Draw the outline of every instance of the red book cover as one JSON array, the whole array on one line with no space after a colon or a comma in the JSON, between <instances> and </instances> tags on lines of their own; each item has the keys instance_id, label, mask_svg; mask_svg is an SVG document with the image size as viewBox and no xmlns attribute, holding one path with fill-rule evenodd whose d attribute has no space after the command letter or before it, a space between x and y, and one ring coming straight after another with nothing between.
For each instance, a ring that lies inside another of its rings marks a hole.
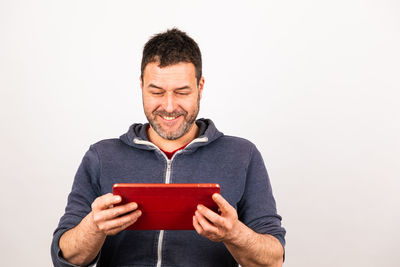
<instances>
[{"instance_id":1,"label":"red book cover","mask_svg":"<svg viewBox=\"0 0 400 267\"><path fill-rule=\"evenodd\" d=\"M220 186L217 184L204 183L194 184L157 184L125 183L118 183L113 185L113 194L121 196L122 200L119 205L125 204L131 202L136 202L142 214L136 222L127 228L127 230L194 230L192 219L199 203L218 213L218 207L212 199L213 193L220 193Z\"/></svg>"}]
</instances>

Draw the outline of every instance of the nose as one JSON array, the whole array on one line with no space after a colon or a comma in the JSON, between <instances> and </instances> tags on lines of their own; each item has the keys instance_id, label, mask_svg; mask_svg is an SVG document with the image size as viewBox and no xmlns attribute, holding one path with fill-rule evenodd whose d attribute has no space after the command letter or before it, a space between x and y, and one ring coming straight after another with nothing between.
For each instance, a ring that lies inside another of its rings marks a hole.
<instances>
[{"instance_id":1,"label":"nose","mask_svg":"<svg viewBox=\"0 0 400 267\"><path fill-rule=\"evenodd\" d=\"M169 112L173 112L175 109L175 98L173 94L174 93L169 92L165 95L165 99L163 101L163 107L165 111Z\"/></svg>"}]
</instances>

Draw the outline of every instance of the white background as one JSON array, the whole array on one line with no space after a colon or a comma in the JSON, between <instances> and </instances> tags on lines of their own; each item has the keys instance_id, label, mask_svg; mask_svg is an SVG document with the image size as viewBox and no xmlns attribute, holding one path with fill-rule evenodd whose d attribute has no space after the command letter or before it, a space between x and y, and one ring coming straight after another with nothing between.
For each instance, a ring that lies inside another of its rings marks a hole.
<instances>
[{"instance_id":1,"label":"white background","mask_svg":"<svg viewBox=\"0 0 400 267\"><path fill-rule=\"evenodd\" d=\"M400 107L400 1L249 1L245 2L197 1L12 1L0 0L0 204L0 256L2 266L51 266L50 249L52 234L64 209L76 170L89 145L105 138L118 137L134 122L144 122L139 83L141 54L144 43L154 34L175 26L188 33L198 42L203 54L205 84L200 117L212 118L223 133L247 138L258 146L267 164L283 225L287 230L286 267L329 266L399 266L400 186Z\"/></svg>"}]
</instances>

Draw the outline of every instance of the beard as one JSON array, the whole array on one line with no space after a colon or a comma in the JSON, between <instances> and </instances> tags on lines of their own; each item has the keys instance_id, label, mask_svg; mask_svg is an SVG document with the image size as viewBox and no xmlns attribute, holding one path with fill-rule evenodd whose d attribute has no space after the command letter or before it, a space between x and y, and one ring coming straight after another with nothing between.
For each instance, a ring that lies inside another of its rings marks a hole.
<instances>
[{"instance_id":1,"label":"beard","mask_svg":"<svg viewBox=\"0 0 400 267\"><path fill-rule=\"evenodd\" d=\"M167 112L164 110L155 110L151 113L145 111L145 114L149 123L156 133L163 138L169 140L176 140L183 136L188 132L189 132L193 125L197 117L199 111L200 105L200 96L198 96L197 103L195 110L190 114L184 110L179 110L171 112ZM176 130L170 131L165 130L160 123L156 121L157 116L174 117L183 116L183 121Z\"/></svg>"}]
</instances>

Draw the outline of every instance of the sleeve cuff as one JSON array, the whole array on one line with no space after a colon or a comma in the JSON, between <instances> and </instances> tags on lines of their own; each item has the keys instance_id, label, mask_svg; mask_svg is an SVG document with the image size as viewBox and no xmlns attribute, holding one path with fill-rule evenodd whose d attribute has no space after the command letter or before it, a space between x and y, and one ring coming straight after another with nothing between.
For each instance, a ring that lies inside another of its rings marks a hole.
<instances>
[{"instance_id":1,"label":"sleeve cuff","mask_svg":"<svg viewBox=\"0 0 400 267\"><path fill-rule=\"evenodd\" d=\"M62 235L69 229L65 229L65 230L59 232L54 235L54 237L52 247L53 264L57 267L80 267L77 265L75 265L69 262L65 259L63 258L61 250L59 245L59 241ZM98 261L100 257L101 251L100 251L93 261L89 264L86 266L91 267L92 267L96 266Z\"/></svg>"},{"instance_id":2,"label":"sleeve cuff","mask_svg":"<svg viewBox=\"0 0 400 267\"><path fill-rule=\"evenodd\" d=\"M60 263L62 267L80 267L77 265L72 264L65 260L62 256L62 255L60 248L57 254L57 259L59 263ZM100 257L101 251L91 263L86 266L89 267L94 267L96 266L98 261Z\"/></svg>"}]
</instances>

